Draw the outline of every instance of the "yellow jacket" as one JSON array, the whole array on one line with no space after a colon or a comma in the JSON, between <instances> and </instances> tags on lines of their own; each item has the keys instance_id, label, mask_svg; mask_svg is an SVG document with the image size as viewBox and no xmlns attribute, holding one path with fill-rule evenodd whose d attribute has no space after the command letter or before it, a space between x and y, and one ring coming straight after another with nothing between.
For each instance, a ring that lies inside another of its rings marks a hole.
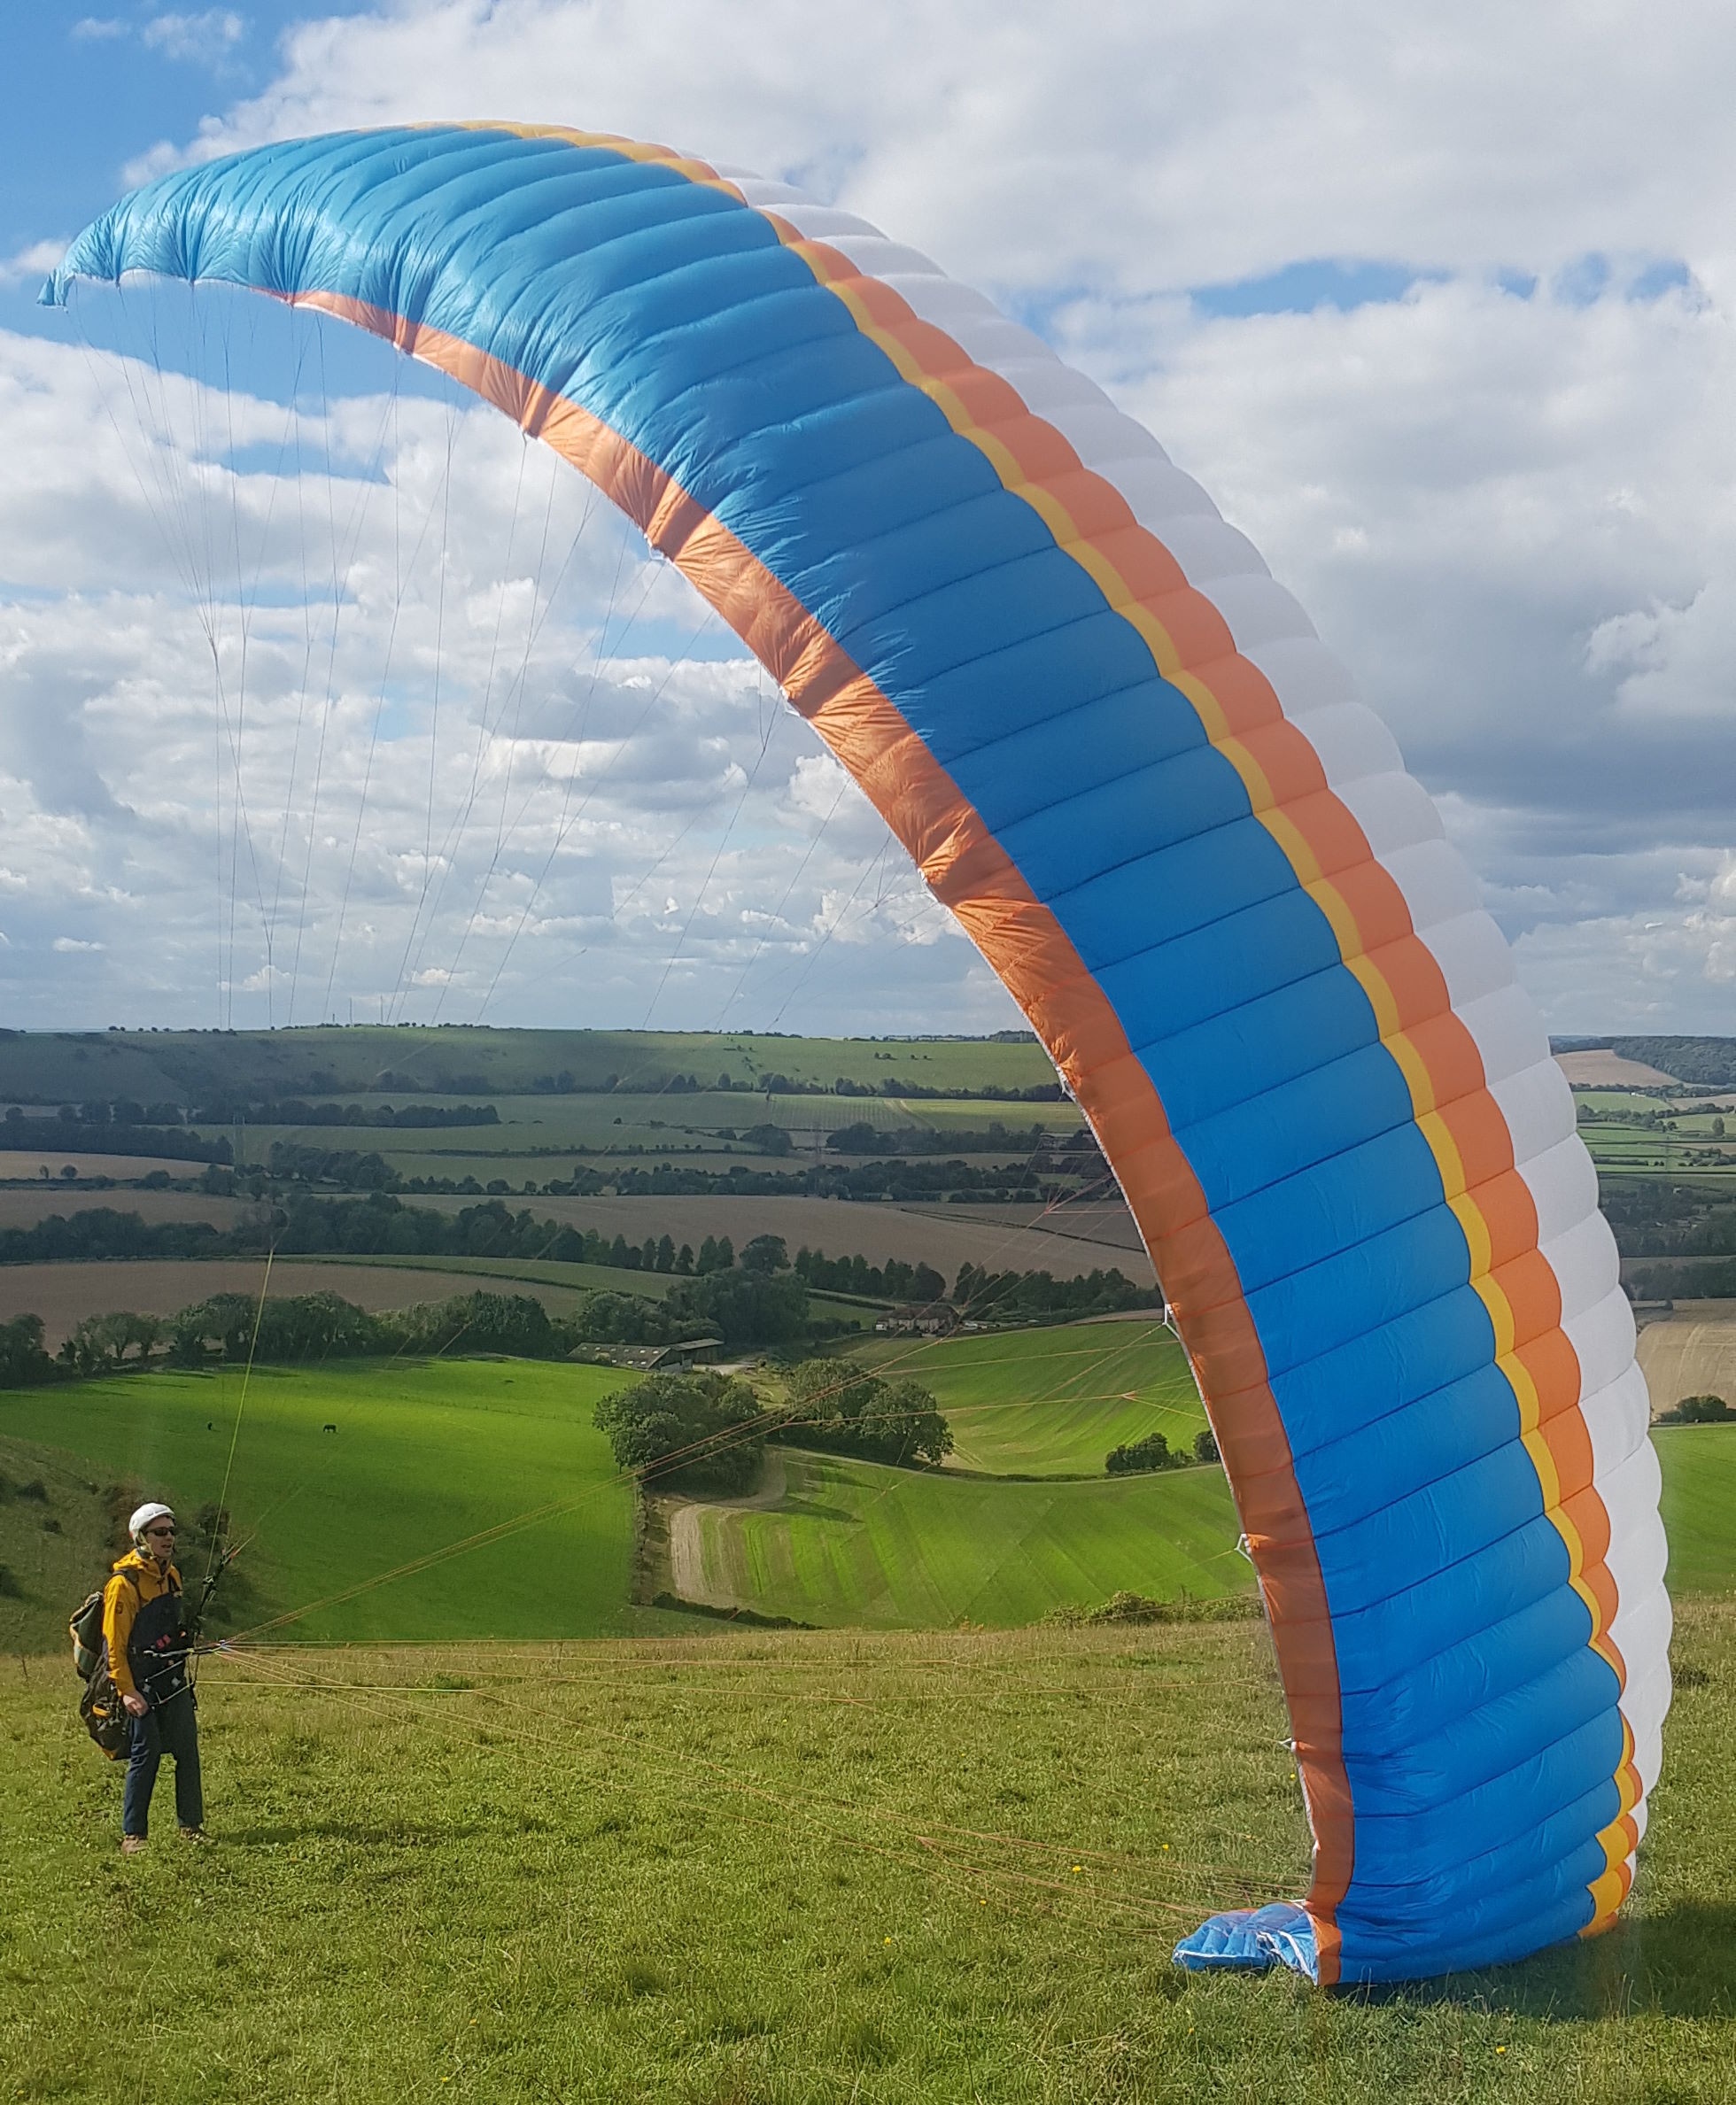
<instances>
[{"instance_id":1,"label":"yellow jacket","mask_svg":"<svg viewBox=\"0 0 1736 2105\"><path fill-rule=\"evenodd\" d=\"M103 1625L110 1675L123 1695L137 1691L127 1649L140 1606L181 1585L178 1569L171 1564L166 1574L153 1556L134 1550L115 1562L105 1590Z\"/></svg>"}]
</instances>

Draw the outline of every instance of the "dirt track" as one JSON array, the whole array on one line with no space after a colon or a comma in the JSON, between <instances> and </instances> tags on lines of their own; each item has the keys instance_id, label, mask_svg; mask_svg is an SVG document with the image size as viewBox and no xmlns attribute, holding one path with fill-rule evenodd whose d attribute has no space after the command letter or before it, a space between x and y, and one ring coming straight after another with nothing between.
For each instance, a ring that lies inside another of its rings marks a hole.
<instances>
[{"instance_id":1,"label":"dirt track","mask_svg":"<svg viewBox=\"0 0 1736 2105\"><path fill-rule=\"evenodd\" d=\"M701 1517L709 1513L763 1510L779 1505L786 1495L787 1483L785 1459L775 1448L765 1451L761 1485L757 1492L733 1498L689 1501L664 1498L668 1521L668 1552L671 1590L681 1599L728 1608L737 1605L733 1596L713 1587L706 1576Z\"/></svg>"}]
</instances>

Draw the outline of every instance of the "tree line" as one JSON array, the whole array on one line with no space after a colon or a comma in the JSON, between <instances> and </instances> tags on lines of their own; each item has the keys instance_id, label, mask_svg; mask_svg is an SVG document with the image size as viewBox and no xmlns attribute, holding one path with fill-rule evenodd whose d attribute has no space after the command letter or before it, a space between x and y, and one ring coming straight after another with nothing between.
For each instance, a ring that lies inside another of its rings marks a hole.
<instances>
[{"instance_id":1,"label":"tree line","mask_svg":"<svg viewBox=\"0 0 1736 2105\"><path fill-rule=\"evenodd\" d=\"M1116 1446L1105 1456L1105 1472L1111 1476L1153 1472L1220 1462L1220 1452L1214 1435L1209 1428L1196 1433L1190 1453L1171 1451L1166 1436L1156 1431L1137 1441Z\"/></svg>"},{"instance_id":2,"label":"tree line","mask_svg":"<svg viewBox=\"0 0 1736 2105\"><path fill-rule=\"evenodd\" d=\"M0 1125L0 1144L12 1150L107 1149L153 1159L229 1164L234 1159L230 1141L221 1136L207 1139L197 1131L181 1127L178 1118L170 1125L124 1125L120 1129L84 1114L108 1107L62 1105L58 1118L31 1118L16 1104L9 1106Z\"/></svg>"},{"instance_id":3,"label":"tree line","mask_svg":"<svg viewBox=\"0 0 1736 2105\"><path fill-rule=\"evenodd\" d=\"M570 1178L550 1180L540 1188L543 1196L817 1196L863 1201L905 1201L965 1195L988 1203L1027 1202L1034 1204L1066 1197L1073 1187L1052 1180L1057 1175L1075 1176L1089 1165L1050 1163L1046 1181L1032 1162L980 1165L957 1158L906 1160L901 1157L856 1163L818 1163L787 1171L758 1167L744 1160L714 1170L663 1159L648 1167L576 1165ZM396 1192L405 1195L502 1196L513 1188L505 1178L495 1179L485 1187L475 1178L415 1175L405 1179L382 1154L275 1139L268 1150L267 1170L274 1181Z\"/></svg>"},{"instance_id":4,"label":"tree line","mask_svg":"<svg viewBox=\"0 0 1736 2105\"><path fill-rule=\"evenodd\" d=\"M49 1216L29 1227L0 1230L0 1265L123 1258L252 1256L272 1247L285 1256L349 1255L539 1259L688 1278L730 1271L738 1259L728 1236L677 1244L668 1233L636 1242L509 1207L497 1197L449 1214L380 1192L361 1199L298 1196L275 1210L270 1222L244 1223L225 1233L205 1222L147 1223L139 1214L101 1207ZM1045 1271L995 1273L967 1264L958 1273L951 1298L965 1312L1005 1317L1039 1318L1118 1312L1152 1304L1155 1296L1112 1268L1059 1281ZM805 1287L875 1298L937 1301L946 1293L946 1281L931 1266L893 1259L874 1266L859 1256L829 1259L822 1250L800 1249L792 1262L782 1237L762 1236L748 1245L741 1261L748 1271L792 1272Z\"/></svg>"},{"instance_id":5,"label":"tree line","mask_svg":"<svg viewBox=\"0 0 1736 2105\"><path fill-rule=\"evenodd\" d=\"M806 1294L799 1281L738 1273L694 1281L660 1305L607 1293L586 1296L571 1315L553 1316L534 1295L477 1290L396 1311L372 1312L330 1292L266 1298L221 1292L166 1316L130 1311L111 1312L82 1319L54 1355L48 1353L42 1318L28 1312L0 1325L0 1388L19 1388L161 1366L194 1370L218 1363L298 1366L345 1358L439 1354L453 1350L536 1358L565 1358L585 1346L626 1343L660 1345L717 1335L729 1349L787 1346L808 1335Z\"/></svg>"},{"instance_id":6,"label":"tree line","mask_svg":"<svg viewBox=\"0 0 1736 2105\"><path fill-rule=\"evenodd\" d=\"M1136 1286L1116 1268L1098 1269L1068 1279L1057 1279L1046 1271L1006 1271L996 1273L968 1264L961 1266L953 1289L952 1301L966 1316L991 1317L996 1319L1066 1319L1090 1315L1120 1313L1159 1305L1157 1289Z\"/></svg>"}]
</instances>

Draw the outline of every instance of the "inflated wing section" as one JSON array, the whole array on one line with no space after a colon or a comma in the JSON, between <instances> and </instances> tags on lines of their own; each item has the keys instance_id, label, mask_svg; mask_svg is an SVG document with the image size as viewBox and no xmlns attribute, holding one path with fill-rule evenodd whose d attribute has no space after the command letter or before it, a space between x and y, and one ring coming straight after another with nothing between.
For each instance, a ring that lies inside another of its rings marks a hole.
<instances>
[{"instance_id":1,"label":"inflated wing section","mask_svg":"<svg viewBox=\"0 0 1736 2105\"><path fill-rule=\"evenodd\" d=\"M166 177L128 197L79 238L47 291L136 271L244 285L348 318L461 378L592 476L725 615L851 772L1019 1002L1089 1119L1139 1223L1190 1353L1235 1490L1275 1639L1317 1851L1306 1900L1208 1923L1178 1954L1189 1964L1289 1962L1324 1981L1411 1977L1507 1959L1609 1924L1628 1888L1669 1698L1663 1534L1632 1324L1569 1096L1501 939L1429 802L1295 602L1151 437L1032 336L867 225L784 190L616 138L486 124L353 134L272 146Z\"/></svg>"}]
</instances>

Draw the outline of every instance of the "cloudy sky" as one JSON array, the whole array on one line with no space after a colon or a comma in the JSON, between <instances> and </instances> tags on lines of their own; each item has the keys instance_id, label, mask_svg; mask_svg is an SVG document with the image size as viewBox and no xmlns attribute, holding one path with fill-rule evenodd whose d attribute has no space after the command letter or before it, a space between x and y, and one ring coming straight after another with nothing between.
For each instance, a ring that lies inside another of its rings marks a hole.
<instances>
[{"instance_id":1,"label":"cloudy sky","mask_svg":"<svg viewBox=\"0 0 1736 2105\"><path fill-rule=\"evenodd\" d=\"M66 240L130 182L182 159L284 135L405 119L501 115L650 137L797 182L920 248L1037 329L1151 428L1299 597L1438 799L1554 1030L1736 1030L1736 239L1728 201L1736 185L1736 13L1718 6L1277 4L826 5L805 0L414 0L308 12L283 3L180 12L123 1L9 19L0 119L0 1012L30 1025L313 1021L322 1017L849 1030L994 1027L1017 1019L990 977L904 869L878 822L696 600L515 430L376 347L257 303L86 295L69 320L33 305Z\"/></svg>"}]
</instances>

